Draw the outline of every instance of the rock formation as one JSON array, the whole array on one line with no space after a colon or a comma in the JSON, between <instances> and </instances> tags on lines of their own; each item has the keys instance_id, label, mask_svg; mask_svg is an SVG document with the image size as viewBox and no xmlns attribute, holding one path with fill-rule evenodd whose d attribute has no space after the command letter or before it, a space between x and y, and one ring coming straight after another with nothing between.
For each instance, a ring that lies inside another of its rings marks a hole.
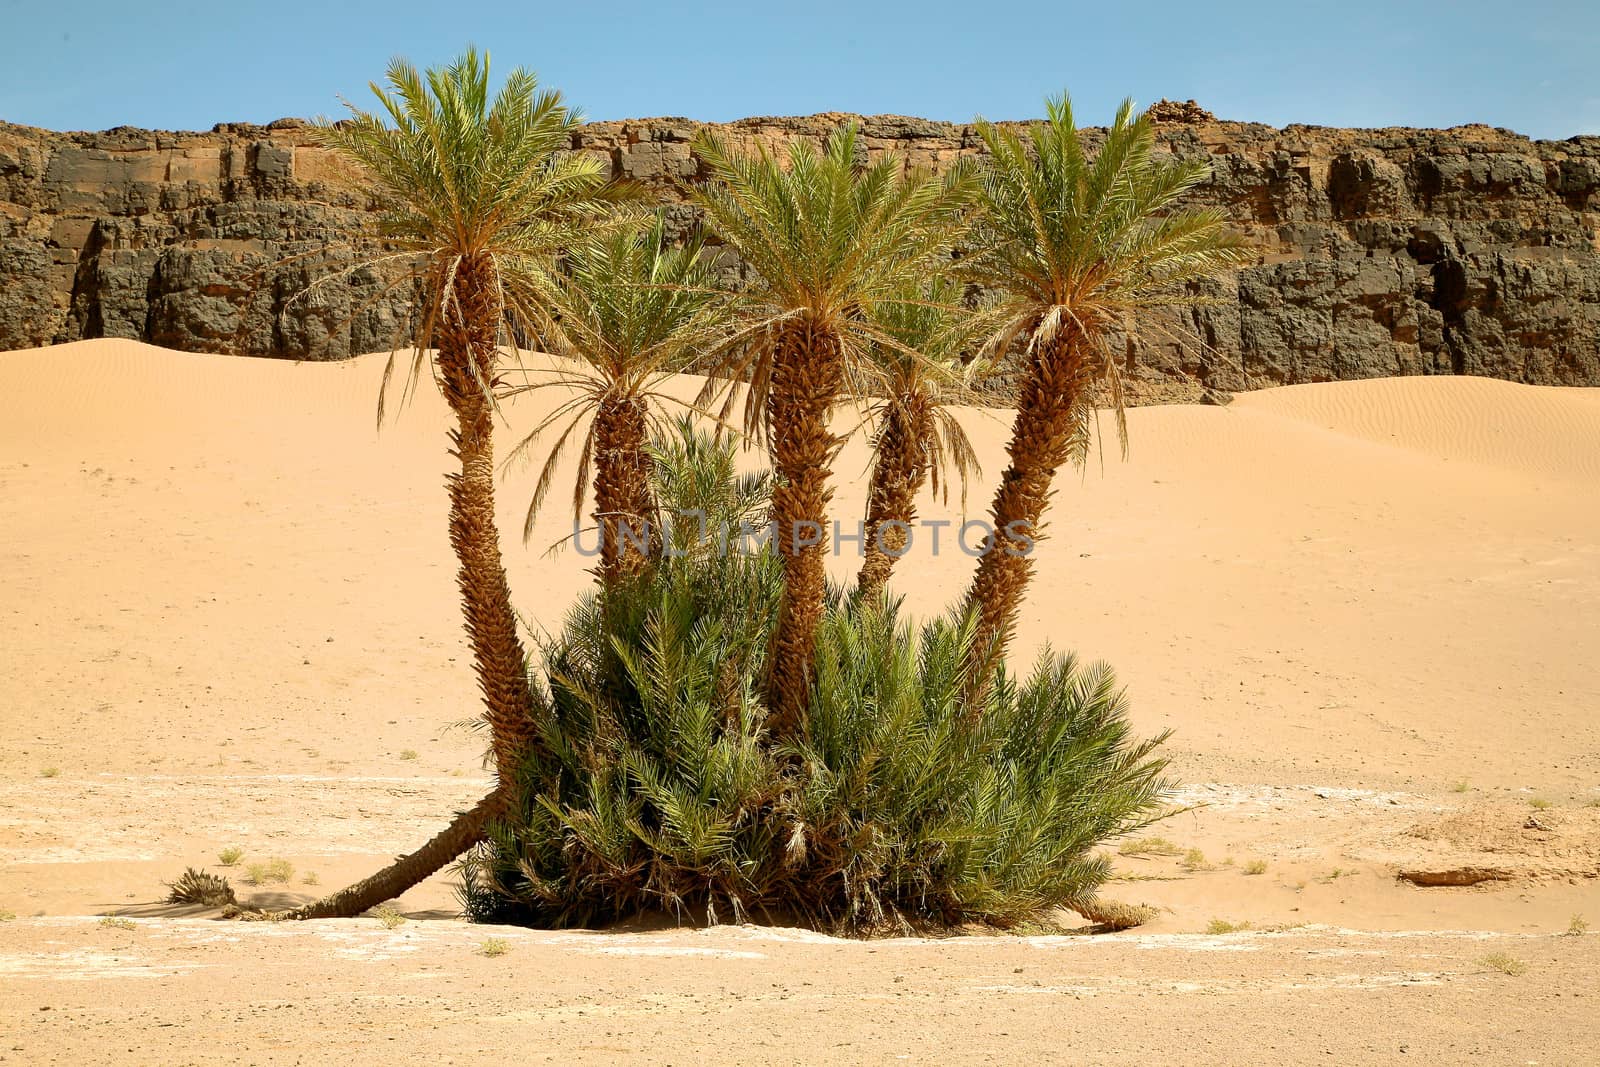
<instances>
[{"instance_id":1,"label":"rock formation","mask_svg":"<svg viewBox=\"0 0 1600 1067\"><path fill-rule=\"evenodd\" d=\"M1600 385L1600 137L1538 142L1490 127L1358 130L1220 122L1195 104L1162 102L1155 110L1162 150L1210 159L1214 175L1194 199L1223 208L1261 247L1260 261L1207 294L1214 299L1197 310L1145 321L1115 343L1138 400L1190 399L1261 386L1401 374L1470 373L1544 384ZM327 360L390 347L404 331L407 291L384 269L345 269L374 249L371 208L297 119L262 126L223 124L204 134L118 128L100 133L57 133L0 123L0 349L101 336L132 337L173 348ZM690 143L698 124L684 118L592 123L575 136L573 150L601 155L614 173L657 191L678 230L695 223L683 189L702 172ZM868 155L895 150L912 162L937 168L980 147L972 127L877 115L861 120ZM735 145L777 147L794 138L820 138L850 116L829 114L800 118L751 118L720 127Z\"/></svg>"}]
</instances>

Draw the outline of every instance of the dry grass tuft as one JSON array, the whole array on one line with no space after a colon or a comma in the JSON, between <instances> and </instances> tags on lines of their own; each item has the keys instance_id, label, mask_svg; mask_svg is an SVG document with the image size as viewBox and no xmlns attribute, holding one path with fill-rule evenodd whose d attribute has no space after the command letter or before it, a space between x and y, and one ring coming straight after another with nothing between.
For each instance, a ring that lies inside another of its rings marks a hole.
<instances>
[{"instance_id":1,"label":"dry grass tuft","mask_svg":"<svg viewBox=\"0 0 1600 1067\"><path fill-rule=\"evenodd\" d=\"M218 860L221 866L230 867L236 865L243 856L244 852L241 848L234 846L230 846L219 851L218 856Z\"/></svg>"},{"instance_id":2,"label":"dry grass tuft","mask_svg":"<svg viewBox=\"0 0 1600 1067\"><path fill-rule=\"evenodd\" d=\"M487 938L479 947L479 951L483 956L491 958L499 957L509 951L509 943L503 939L495 938Z\"/></svg>"},{"instance_id":3,"label":"dry grass tuft","mask_svg":"<svg viewBox=\"0 0 1600 1067\"><path fill-rule=\"evenodd\" d=\"M1243 868L1243 874L1251 876L1262 875L1267 871L1268 865L1266 861L1261 859L1252 859Z\"/></svg>"},{"instance_id":4,"label":"dry grass tuft","mask_svg":"<svg viewBox=\"0 0 1600 1067\"><path fill-rule=\"evenodd\" d=\"M1552 802L1544 798L1536 797L1529 800L1529 806L1536 810L1546 810L1552 807Z\"/></svg>"},{"instance_id":5,"label":"dry grass tuft","mask_svg":"<svg viewBox=\"0 0 1600 1067\"><path fill-rule=\"evenodd\" d=\"M420 754L414 749L405 749L399 754L399 758L406 761L417 760Z\"/></svg>"},{"instance_id":6,"label":"dry grass tuft","mask_svg":"<svg viewBox=\"0 0 1600 1067\"><path fill-rule=\"evenodd\" d=\"M1128 857L1159 856L1174 856L1182 854L1183 849L1162 837L1144 837L1127 841L1121 844L1118 849L1119 854Z\"/></svg>"},{"instance_id":7,"label":"dry grass tuft","mask_svg":"<svg viewBox=\"0 0 1600 1067\"><path fill-rule=\"evenodd\" d=\"M1141 926L1157 916L1159 910L1147 905L1139 904L1131 905L1097 896L1092 900L1072 905L1073 909L1092 922L1115 931Z\"/></svg>"},{"instance_id":8,"label":"dry grass tuft","mask_svg":"<svg viewBox=\"0 0 1600 1067\"><path fill-rule=\"evenodd\" d=\"M394 929L404 924L408 919L391 906L387 904L382 904L373 909L370 914L381 922L386 929Z\"/></svg>"},{"instance_id":9,"label":"dry grass tuft","mask_svg":"<svg viewBox=\"0 0 1600 1067\"><path fill-rule=\"evenodd\" d=\"M1495 952L1480 958L1479 963L1484 967L1514 977L1526 973L1528 966L1526 962L1515 958L1504 952Z\"/></svg>"},{"instance_id":10,"label":"dry grass tuft","mask_svg":"<svg viewBox=\"0 0 1600 1067\"><path fill-rule=\"evenodd\" d=\"M1252 924L1248 922L1235 922L1214 917L1207 925L1205 933L1213 935L1220 935L1251 930Z\"/></svg>"},{"instance_id":11,"label":"dry grass tuft","mask_svg":"<svg viewBox=\"0 0 1600 1067\"><path fill-rule=\"evenodd\" d=\"M1566 932L1566 936L1577 937L1581 937L1588 931L1589 925L1586 919L1580 914L1574 914L1571 918Z\"/></svg>"},{"instance_id":12,"label":"dry grass tuft","mask_svg":"<svg viewBox=\"0 0 1600 1067\"><path fill-rule=\"evenodd\" d=\"M105 916L99 920L98 926L122 930L133 930L137 928L137 924L130 919L113 916Z\"/></svg>"},{"instance_id":13,"label":"dry grass tuft","mask_svg":"<svg viewBox=\"0 0 1600 1067\"><path fill-rule=\"evenodd\" d=\"M247 864L244 882L255 887L266 884L283 884L291 881L295 870L290 862L281 858L274 858L258 863Z\"/></svg>"},{"instance_id":14,"label":"dry grass tuft","mask_svg":"<svg viewBox=\"0 0 1600 1067\"><path fill-rule=\"evenodd\" d=\"M60 775L60 768L52 766L40 769L40 777L45 778L54 778Z\"/></svg>"}]
</instances>

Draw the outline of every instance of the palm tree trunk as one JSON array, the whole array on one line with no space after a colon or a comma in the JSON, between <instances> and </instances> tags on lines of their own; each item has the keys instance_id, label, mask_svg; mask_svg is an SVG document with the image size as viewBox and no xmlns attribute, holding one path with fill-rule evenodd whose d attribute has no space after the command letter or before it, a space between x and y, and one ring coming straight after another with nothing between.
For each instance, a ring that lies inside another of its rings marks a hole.
<instances>
[{"instance_id":1,"label":"palm tree trunk","mask_svg":"<svg viewBox=\"0 0 1600 1067\"><path fill-rule=\"evenodd\" d=\"M909 528L916 515L915 500L928 475L926 438L928 417L926 399L915 394L892 399L885 414L883 427L876 445L876 456L869 488L867 517L865 525L865 560L858 576L857 596L875 597L886 584L896 562L909 543Z\"/></svg>"},{"instance_id":2,"label":"palm tree trunk","mask_svg":"<svg viewBox=\"0 0 1600 1067\"><path fill-rule=\"evenodd\" d=\"M595 517L601 538L600 579L608 587L640 571L654 551L659 533L649 526L654 510L649 484L651 461L647 446L649 428L645 401L635 397L603 400L594 417L595 449Z\"/></svg>"},{"instance_id":3,"label":"palm tree trunk","mask_svg":"<svg viewBox=\"0 0 1600 1067\"><path fill-rule=\"evenodd\" d=\"M1059 467L1070 457L1073 440L1080 433L1079 406L1083 401L1082 361L1079 346L1064 335L1036 348L1020 394L1008 449L1009 465L1003 474L992 507L993 541L981 558L965 604L977 614L977 633L972 648L972 684L968 706L974 708L987 689L1014 633L1023 594L1033 571L1032 546L1042 535L1041 518L1050 497L1053 478Z\"/></svg>"},{"instance_id":4,"label":"palm tree trunk","mask_svg":"<svg viewBox=\"0 0 1600 1067\"><path fill-rule=\"evenodd\" d=\"M505 809L509 799L505 788L501 787L483 798L471 809L458 815L448 826L416 851L398 858L394 863L370 877L312 903L277 916L282 919L348 918L356 916L409 890L484 839L488 824Z\"/></svg>"},{"instance_id":5,"label":"palm tree trunk","mask_svg":"<svg viewBox=\"0 0 1600 1067\"><path fill-rule=\"evenodd\" d=\"M771 656L768 686L774 736L793 737L803 728L813 671L816 632L824 611L826 594L827 510L833 492L827 485L838 441L826 425L843 381L843 358L838 335L808 318L786 323L777 339L766 405L772 460L779 480L773 494L774 537L784 567L784 592Z\"/></svg>"},{"instance_id":6,"label":"palm tree trunk","mask_svg":"<svg viewBox=\"0 0 1600 1067\"><path fill-rule=\"evenodd\" d=\"M450 539L458 559L458 588L500 781L509 781L537 736L535 705L500 552L493 482L493 404L489 392L495 382L501 309L493 260L482 256L464 258L457 264L450 303L440 313L438 368L442 390L458 421L449 438L462 469L447 476ZM484 827L503 801L502 786L421 848L367 879L289 914L293 918L350 917L412 888L482 839Z\"/></svg>"},{"instance_id":7,"label":"palm tree trunk","mask_svg":"<svg viewBox=\"0 0 1600 1067\"><path fill-rule=\"evenodd\" d=\"M501 557L495 510L493 434L494 406L490 392L496 382L498 329L501 313L494 263L487 256L463 258L457 268L452 306L443 311L437 362L445 398L458 421L449 438L462 468L447 477L450 540L458 558L457 582L497 770L503 779L512 775L533 741L537 728L524 651Z\"/></svg>"}]
</instances>

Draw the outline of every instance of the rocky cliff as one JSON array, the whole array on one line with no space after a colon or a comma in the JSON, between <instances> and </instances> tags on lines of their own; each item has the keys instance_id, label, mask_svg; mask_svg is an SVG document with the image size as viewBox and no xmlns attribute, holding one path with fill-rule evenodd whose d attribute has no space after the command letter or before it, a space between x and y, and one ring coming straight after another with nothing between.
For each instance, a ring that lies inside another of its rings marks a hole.
<instances>
[{"instance_id":1,"label":"rocky cliff","mask_svg":"<svg viewBox=\"0 0 1600 1067\"><path fill-rule=\"evenodd\" d=\"M1190 104L1157 106L1160 142L1171 153L1209 158L1214 176L1194 198L1224 209L1261 247L1260 260L1214 290L1203 308L1145 322L1118 343L1139 400L1177 399L1269 385L1402 374L1471 373L1534 383L1600 385L1600 137L1541 143L1489 127L1359 130L1220 122ZM226 123L202 134L120 128L100 133L55 133L0 123L0 349L103 336L129 337L183 349L324 360L389 347L404 326L405 292L386 289L381 270L341 270L371 251L372 204L354 190L297 119L262 127ZM675 228L694 224L683 190L702 171L689 143L698 124L680 118L590 124L575 136L573 149L603 156L613 173L657 190ZM861 120L868 154L891 151L935 168L979 148L972 127L879 115ZM820 138L848 116L746 119L721 128L734 143L777 145L795 138Z\"/></svg>"}]
</instances>

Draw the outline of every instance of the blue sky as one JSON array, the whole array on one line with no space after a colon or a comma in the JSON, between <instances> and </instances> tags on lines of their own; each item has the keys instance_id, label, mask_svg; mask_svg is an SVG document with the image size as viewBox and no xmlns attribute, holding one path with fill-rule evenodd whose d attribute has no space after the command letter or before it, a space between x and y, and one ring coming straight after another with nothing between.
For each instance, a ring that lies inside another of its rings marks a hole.
<instances>
[{"instance_id":1,"label":"blue sky","mask_svg":"<svg viewBox=\"0 0 1600 1067\"><path fill-rule=\"evenodd\" d=\"M614 2L371 3L366 0L94 3L0 0L0 119L57 129L99 129L121 124L173 129L206 128L217 122L335 113L341 95L366 104L365 85L398 53L422 65L446 61L469 42L491 50L497 69L528 65L595 119L681 115L710 120L834 110L909 114L956 121L1032 117L1046 94L1069 88L1084 121L1104 121L1121 97L1194 99L1223 118L1284 124L1444 126L1477 121L1551 139L1600 131L1600 0L1522 0L1515 3L1319 0L1055 3L1012 0L835 3L830 0L689 4Z\"/></svg>"}]
</instances>

